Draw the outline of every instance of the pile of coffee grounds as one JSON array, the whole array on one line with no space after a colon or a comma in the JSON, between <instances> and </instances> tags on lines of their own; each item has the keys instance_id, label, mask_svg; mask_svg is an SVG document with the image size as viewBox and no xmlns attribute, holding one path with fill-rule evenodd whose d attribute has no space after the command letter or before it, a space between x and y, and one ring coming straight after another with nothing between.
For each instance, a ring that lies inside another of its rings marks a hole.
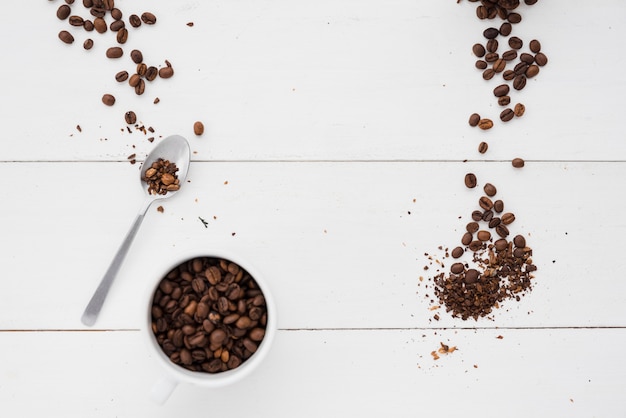
<instances>
[{"instance_id":1,"label":"pile of coffee grounds","mask_svg":"<svg viewBox=\"0 0 626 418\"><path fill-rule=\"evenodd\" d=\"M504 212L504 203L501 199L493 202L491 198L496 195L496 188L488 182L484 187L485 195L478 200L478 208L471 213L472 221L467 224L459 245L450 250L446 248L442 260L435 260L440 267L430 279L434 288L434 295L437 300L452 316L466 320L470 318L476 319L490 315L503 301L510 300L519 301L521 296L532 290L534 273L537 269L532 260L532 249L527 245L526 238L519 234L510 239L509 225L515 221L515 215L510 212ZM447 269L445 261L452 258L452 263ZM432 262L433 256L426 254ZM435 314L434 318L438 321L439 315ZM428 271L429 266L423 268ZM437 303L433 298L432 303Z\"/></svg>"}]
</instances>

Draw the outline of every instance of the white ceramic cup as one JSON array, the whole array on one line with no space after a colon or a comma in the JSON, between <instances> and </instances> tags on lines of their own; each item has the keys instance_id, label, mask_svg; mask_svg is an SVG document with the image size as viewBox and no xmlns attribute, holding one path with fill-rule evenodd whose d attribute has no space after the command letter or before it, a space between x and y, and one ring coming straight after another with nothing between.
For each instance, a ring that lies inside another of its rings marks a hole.
<instances>
[{"instance_id":1,"label":"white ceramic cup","mask_svg":"<svg viewBox=\"0 0 626 418\"><path fill-rule=\"evenodd\" d=\"M174 258L168 263L164 263L156 269L157 273L150 282L145 300L146 310L142 332L151 355L161 367L164 375L153 385L151 392L151 398L160 405L165 403L179 383L189 383L208 388L220 387L234 383L251 373L262 361L269 350L276 331L276 312L273 299L266 283L260 273L249 264L240 260L240 258L222 251L201 250L183 253ZM256 281L264 295L267 311L267 323L264 337L255 353L235 369L217 373L194 372L172 363L158 344L152 329L151 308L153 295L161 280L173 269L182 263L197 257L213 257L229 260L237 264L248 272Z\"/></svg>"}]
</instances>

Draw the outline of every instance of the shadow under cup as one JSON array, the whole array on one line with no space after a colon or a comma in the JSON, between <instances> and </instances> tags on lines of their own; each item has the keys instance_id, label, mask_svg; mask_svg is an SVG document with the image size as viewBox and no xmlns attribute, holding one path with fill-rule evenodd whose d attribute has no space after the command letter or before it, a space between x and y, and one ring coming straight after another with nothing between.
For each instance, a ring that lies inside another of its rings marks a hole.
<instances>
[{"instance_id":1,"label":"shadow under cup","mask_svg":"<svg viewBox=\"0 0 626 418\"><path fill-rule=\"evenodd\" d=\"M267 354L275 333L276 323L274 303L267 286L258 272L229 255L215 252L203 252L180 257L161 272L152 284L148 293L145 335L151 352L165 370L165 374L154 386L151 393L153 400L163 404L181 381L207 387L219 387L231 384L249 374Z\"/></svg>"}]
</instances>

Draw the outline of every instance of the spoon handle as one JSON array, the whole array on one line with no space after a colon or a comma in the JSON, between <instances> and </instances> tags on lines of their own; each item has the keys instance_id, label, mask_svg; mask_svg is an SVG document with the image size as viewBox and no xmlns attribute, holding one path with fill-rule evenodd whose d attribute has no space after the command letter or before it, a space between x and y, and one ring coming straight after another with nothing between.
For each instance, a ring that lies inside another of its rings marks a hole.
<instances>
[{"instance_id":1,"label":"spoon handle","mask_svg":"<svg viewBox=\"0 0 626 418\"><path fill-rule=\"evenodd\" d=\"M87 306L81 318L82 323L87 326L94 326L109 290L126 256L132 242L144 218L148 204L140 211L113 259L108 269L104 275L99 285Z\"/></svg>"}]
</instances>

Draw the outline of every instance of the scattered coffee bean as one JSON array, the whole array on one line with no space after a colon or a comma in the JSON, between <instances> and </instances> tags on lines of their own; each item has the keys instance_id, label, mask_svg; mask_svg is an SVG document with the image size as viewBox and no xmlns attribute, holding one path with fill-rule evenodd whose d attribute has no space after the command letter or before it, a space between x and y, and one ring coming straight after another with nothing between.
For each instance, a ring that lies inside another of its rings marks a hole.
<instances>
[{"instance_id":1,"label":"scattered coffee bean","mask_svg":"<svg viewBox=\"0 0 626 418\"><path fill-rule=\"evenodd\" d=\"M501 36L507 37L511 34L512 30L512 25L508 22L504 22L500 27L499 32Z\"/></svg>"},{"instance_id":2,"label":"scattered coffee bean","mask_svg":"<svg viewBox=\"0 0 626 418\"><path fill-rule=\"evenodd\" d=\"M173 68L169 66L165 67L161 67L163 68L159 69L158 73L160 77L166 79L172 77L174 73Z\"/></svg>"},{"instance_id":3,"label":"scattered coffee bean","mask_svg":"<svg viewBox=\"0 0 626 418\"><path fill-rule=\"evenodd\" d=\"M74 37L67 31L63 30L59 32L58 36L60 40L67 44L72 44L74 41Z\"/></svg>"},{"instance_id":4,"label":"scattered coffee bean","mask_svg":"<svg viewBox=\"0 0 626 418\"><path fill-rule=\"evenodd\" d=\"M148 81L152 81L155 80L158 75L158 70L157 68L153 66L149 66L146 71L145 77Z\"/></svg>"},{"instance_id":5,"label":"scattered coffee bean","mask_svg":"<svg viewBox=\"0 0 626 418\"><path fill-rule=\"evenodd\" d=\"M493 126L493 122L492 120L487 118L484 118L479 121L478 126L480 129L485 130L491 129Z\"/></svg>"},{"instance_id":6,"label":"scattered coffee bean","mask_svg":"<svg viewBox=\"0 0 626 418\"><path fill-rule=\"evenodd\" d=\"M517 168L521 168L524 167L525 163L525 161L521 158L514 158L512 161L512 163L513 167Z\"/></svg>"},{"instance_id":7,"label":"scattered coffee bean","mask_svg":"<svg viewBox=\"0 0 626 418\"><path fill-rule=\"evenodd\" d=\"M107 30L107 25L105 21L102 17L96 17L93 22L95 30L99 33L105 33Z\"/></svg>"},{"instance_id":8,"label":"scattered coffee bean","mask_svg":"<svg viewBox=\"0 0 626 418\"><path fill-rule=\"evenodd\" d=\"M85 40L83 44L83 48L86 50L90 50L93 47L94 43L92 39L89 38Z\"/></svg>"},{"instance_id":9,"label":"scattered coffee bean","mask_svg":"<svg viewBox=\"0 0 626 418\"><path fill-rule=\"evenodd\" d=\"M482 76L484 80L489 80L493 78L495 76L496 72L493 68L489 68L485 70L484 71L482 75Z\"/></svg>"},{"instance_id":10,"label":"scattered coffee bean","mask_svg":"<svg viewBox=\"0 0 626 418\"><path fill-rule=\"evenodd\" d=\"M138 15L134 14L133 14L129 16L129 22L132 27L136 28L140 26L141 26L142 21Z\"/></svg>"},{"instance_id":11,"label":"scattered coffee bean","mask_svg":"<svg viewBox=\"0 0 626 418\"><path fill-rule=\"evenodd\" d=\"M464 253L464 251L462 247L458 246L452 250L451 254L453 258L460 258Z\"/></svg>"},{"instance_id":12,"label":"scattered coffee bean","mask_svg":"<svg viewBox=\"0 0 626 418\"><path fill-rule=\"evenodd\" d=\"M473 221L471 222L469 222L466 226L466 231L472 234L478 231L480 227L478 223L479 222Z\"/></svg>"},{"instance_id":13,"label":"scattered coffee bean","mask_svg":"<svg viewBox=\"0 0 626 418\"><path fill-rule=\"evenodd\" d=\"M498 73L503 72L506 66L506 62L504 59L500 58L493 63L492 68L495 73Z\"/></svg>"},{"instance_id":14,"label":"scattered coffee bean","mask_svg":"<svg viewBox=\"0 0 626 418\"><path fill-rule=\"evenodd\" d=\"M487 68L488 64L486 61L482 60L477 60L475 63L475 67L480 70L483 70Z\"/></svg>"},{"instance_id":15,"label":"scattered coffee bean","mask_svg":"<svg viewBox=\"0 0 626 418\"><path fill-rule=\"evenodd\" d=\"M514 113L516 117L522 117L525 112L525 106L521 103L517 103L514 107Z\"/></svg>"},{"instance_id":16,"label":"scattered coffee bean","mask_svg":"<svg viewBox=\"0 0 626 418\"><path fill-rule=\"evenodd\" d=\"M494 185L490 183L486 183L483 188L484 191L487 196L492 197L496 195L497 191L496 187Z\"/></svg>"},{"instance_id":17,"label":"scattered coffee bean","mask_svg":"<svg viewBox=\"0 0 626 418\"><path fill-rule=\"evenodd\" d=\"M506 106L510 104L510 96L506 95L504 96L498 97L498 104L501 106Z\"/></svg>"},{"instance_id":18,"label":"scattered coffee bean","mask_svg":"<svg viewBox=\"0 0 626 418\"><path fill-rule=\"evenodd\" d=\"M83 25L83 29L88 32L90 32L94 30L94 25L92 21L88 19L85 19Z\"/></svg>"},{"instance_id":19,"label":"scattered coffee bean","mask_svg":"<svg viewBox=\"0 0 626 418\"><path fill-rule=\"evenodd\" d=\"M497 52L499 44L497 40L498 39L490 39L487 41L486 48L485 46L487 52L493 53Z\"/></svg>"},{"instance_id":20,"label":"scattered coffee bean","mask_svg":"<svg viewBox=\"0 0 626 418\"><path fill-rule=\"evenodd\" d=\"M491 234L489 231L483 230L481 230L477 232L477 239L483 242L489 241L491 238Z\"/></svg>"},{"instance_id":21,"label":"scattered coffee bean","mask_svg":"<svg viewBox=\"0 0 626 418\"><path fill-rule=\"evenodd\" d=\"M472 50L475 56L479 57L479 58L484 56L486 52L486 51L483 45L479 43L477 43L473 45Z\"/></svg>"},{"instance_id":22,"label":"scattered coffee bean","mask_svg":"<svg viewBox=\"0 0 626 418\"><path fill-rule=\"evenodd\" d=\"M496 38L499 34L499 30L497 28L491 27L486 29L485 29L483 33L483 36L488 39L492 39Z\"/></svg>"},{"instance_id":23,"label":"scattered coffee bean","mask_svg":"<svg viewBox=\"0 0 626 418\"><path fill-rule=\"evenodd\" d=\"M502 58L506 61L511 61L517 58L517 51L513 50L507 50L509 51L505 51L502 55Z\"/></svg>"},{"instance_id":24,"label":"scattered coffee bean","mask_svg":"<svg viewBox=\"0 0 626 418\"><path fill-rule=\"evenodd\" d=\"M508 14L507 18L510 23L515 24L520 23L522 20L522 16L518 13L513 12Z\"/></svg>"},{"instance_id":25,"label":"scattered coffee bean","mask_svg":"<svg viewBox=\"0 0 626 418\"><path fill-rule=\"evenodd\" d=\"M512 109L508 108L505 108L500 114L500 118L503 122L507 122L513 119L514 115L514 111Z\"/></svg>"},{"instance_id":26,"label":"scattered coffee bean","mask_svg":"<svg viewBox=\"0 0 626 418\"><path fill-rule=\"evenodd\" d=\"M495 212L499 213L503 212L504 208L504 204L502 200L496 200L494 203L494 208L493 208Z\"/></svg>"},{"instance_id":27,"label":"scattered coffee bean","mask_svg":"<svg viewBox=\"0 0 626 418\"><path fill-rule=\"evenodd\" d=\"M123 16L123 15L122 11L118 8L113 7L111 11L111 17L116 20L121 20Z\"/></svg>"},{"instance_id":28,"label":"scattered coffee bean","mask_svg":"<svg viewBox=\"0 0 626 418\"><path fill-rule=\"evenodd\" d=\"M487 143L483 141L483 142L480 143L478 147L478 152L482 154L486 153L488 149L488 143Z\"/></svg>"},{"instance_id":29,"label":"scattered coffee bean","mask_svg":"<svg viewBox=\"0 0 626 418\"><path fill-rule=\"evenodd\" d=\"M500 84L502 85L498 85L493 91L494 96L498 97L507 96L510 90L509 86L506 84Z\"/></svg>"},{"instance_id":30,"label":"scattered coffee bean","mask_svg":"<svg viewBox=\"0 0 626 418\"><path fill-rule=\"evenodd\" d=\"M474 173L467 173L464 178L465 186L468 188L475 188L477 185L477 179Z\"/></svg>"},{"instance_id":31,"label":"scattered coffee bean","mask_svg":"<svg viewBox=\"0 0 626 418\"><path fill-rule=\"evenodd\" d=\"M540 52L541 48L541 45L539 41L535 39L534 39L530 41L529 46L529 47L531 51L532 52L536 54L536 53Z\"/></svg>"},{"instance_id":32,"label":"scattered coffee bean","mask_svg":"<svg viewBox=\"0 0 626 418\"><path fill-rule=\"evenodd\" d=\"M104 94L102 98L102 102L106 105L108 106L112 106L114 105L116 100L114 96L110 94Z\"/></svg>"},{"instance_id":33,"label":"scattered coffee bean","mask_svg":"<svg viewBox=\"0 0 626 418\"><path fill-rule=\"evenodd\" d=\"M155 15L149 12L144 12L141 16L141 21L146 24L148 25L152 25L156 23L156 19L157 20Z\"/></svg>"},{"instance_id":34,"label":"scattered coffee bean","mask_svg":"<svg viewBox=\"0 0 626 418\"><path fill-rule=\"evenodd\" d=\"M518 37L514 36L510 38L509 37L508 43L511 48L514 49L518 50L522 48L523 44L523 41Z\"/></svg>"},{"instance_id":35,"label":"scattered coffee bean","mask_svg":"<svg viewBox=\"0 0 626 418\"><path fill-rule=\"evenodd\" d=\"M495 227L495 230L498 235L503 238L506 238L509 234L510 233L506 225L502 222Z\"/></svg>"},{"instance_id":36,"label":"scattered coffee bean","mask_svg":"<svg viewBox=\"0 0 626 418\"><path fill-rule=\"evenodd\" d=\"M501 220L504 225L508 225L515 221L515 215L512 213L505 213L501 216Z\"/></svg>"},{"instance_id":37,"label":"scattered coffee bean","mask_svg":"<svg viewBox=\"0 0 626 418\"><path fill-rule=\"evenodd\" d=\"M138 64L142 62L143 62L143 57L142 52L136 49L135 49L131 51L131 58L134 63Z\"/></svg>"},{"instance_id":38,"label":"scattered coffee bean","mask_svg":"<svg viewBox=\"0 0 626 418\"><path fill-rule=\"evenodd\" d=\"M471 217L474 221L481 221L483 216L483 212L478 210L476 210L472 212Z\"/></svg>"},{"instance_id":39,"label":"scattered coffee bean","mask_svg":"<svg viewBox=\"0 0 626 418\"><path fill-rule=\"evenodd\" d=\"M136 87L135 85L135 92L137 95L141 95L144 93L145 89L145 81L142 79L140 79L137 85Z\"/></svg>"},{"instance_id":40,"label":"scattered coffee bean","mask_svg":"<svg viewBox=\"0 0 626 418\"><path fill-rule=\"evenodd\" d=\"M83 26L84 20L81 16L73 15L69 17L69 24L76 27L80 27Z\"/></svg>"},{"instance_id":41,"label":"scattered coffee bean","mask_svg":"<svg viewBox=\"0 0 626 418\"><path fill-rule=\"evenodd\" d=\"M124 44L127 42L128 36L128 30L125 28L121 28L118 32L117 30L116 39L119 44Z\"/></svg>"},{"instance_id":42,"label":"scattered coffee bean","mask_svg":"<svg viewBox=\"0 0 626 418\"><path fill-rule=\"evenodd\" d=\"M123 55L123 51L122 48L118 47L111 47L107 49L106 54L107 57L113 59L119 58Z\"/></svg>"},{"instance_id":43,"label":"scattered coffee bean","mask_svg":"<svg viewBox=\"0 0 626 418\"><path fill-rule=\"evenodd\" d=\"M504 80L509 81L513 80L514 79L516 75L514 71L512 70L505 70L502 76Z\"/></svg>"},{"instance_id":44,"label":"scattered coffee bean","mask_svg":"<svg viewBox=\"0 0 626 418\"><path fill-rule=\"evenodd\" d=\"M471 114L469 120L469 124L472 128L473 127L477 126L480 120L481 119L479 114L475 113Z\"/></svg>"},{"instance_id":45,"label":"scattered coffee bean","mask_svg":"<svg viewBox=\"0 0 626 418\"><path fill-rule=\"evenodd\" d=\"M125 28L125 22L121 20L115 20L110 24L109 29L112 31L117 32L122 29Z\"/></svg>"},{"instance_id":46,"label":"scattered coffee bean","mask_svg":"<svg viewBox=\"0 0 626 418\"><path fill-rule=\"evenodd\" d=\"M486 196L482 196L479 200L479 206L486 211L490 211L493 207L493 203L491 199L490 198Z\"/></svg>"},{"instance_id":47,"label":"scattered coffee bean","mask_svg":"<svg viewBox=\"0 0 626 418\"><path fill-rule=\"evenodd\" d=\"M196 121L193 126L193 130L195 135L197 136L201 136L204 132L204 126L202 122L200 121Z\"/></svg>"},{"instance_id":48,"label":"scattered coffee bean","mask_svg":"<svg viewBox=\"0 0 626 418\"><path fill-rule=\"evenodd\" d=\"M519 57L521 62L523 62L529 65L533 64L535 60L535 58L533 55L526 53L521 53Z\"/></svg>"},{"instance_id":49,"label":"scattered coffee bean","mask_svg":"<svg viewBox=\"0 0 626 418\"><path fill-rule=\"evenodd\" d=\"M138 86L141 80L141 77L138 75L140 74L133 74L128 80L130 86L134 88Z\"/></svg>"},{"instance_id":50,"label":"scattered coffee bean","mask_svg":"<svg viewBox=\"0 0 626 418\"><path fill-rule=\"evenodd\" d=\"M464 245L468 245L472 242L473 238L471 233L467 232L462 236L461 241L461 243Z\"/></svg>"},{"instance_id":51,"label":"scattered coffee bean","mask_svg":"<svg viewBox=\"0 0 626 418\"><path fill-rule=\"evenodd\" d=\"M534 58L537 65L541 67L545 66L547 64L548 60L547 56L544 53L540 52L536 54Z\"/></svg>"},{"instance_id":52,"label":"scattered coffee bean","mask_svg":"<svg viewBox=\"0 0 626 418\"><path fill-rule=\"evenodd\" d=\"M525 75L517 75L513 81L513 88L516 90L522 90L526 85L526 83L527 79Z\"/></svg>"},{"instance_id":53,"label":"scattered coffee bean","mask_svg":"<svg viewBox=\"0 0 626 418\"><path fill-rule=\"evenodd\" d=\"M520 63L516 64L513 71L514 71L515 75L521 75L525 74L526 70L528 69L529 65L523 62L518 62Z\"/></svg>"},{"instance_id":54,"label":"scattered coffee bean","mask_svg":"<svg viewBox=\"0 0 626 418\"><path fill-rule=\"evenodd\" d=\"M56 14L58 18L58 19L63 20L67 19L71 13L71 9L69 5L65 4L62 4L57 10Z\"/></svg>"},{"instance_id":55,"label":"scattered coffee bean","mask_svg":"<svg viewBox=\"0 0 626 418\"><path fill-rule=\"evenodd\" d=\"M453 263L450 268L450 271L455 274L459 274L463 272L465 269L463 263L462 263L456 262L458 263Z\"/></svg>"},{"instance_id":56,"label":"scattered coffee bean","mask_svg":"<svg viewBox=\"0 0 626 418\"><path fill-rule=\"evenodd\" d=\"M525 75L527 78L531 78L536 76L540 71L539 66L535 65L530 65L527 69L525 73Z\"/></svg>"},{"instance_id":57,"label":"scattered coffee bean","mask_svg":"<svg viewBox=\"0 0 626 418\"><path fill-rule=\"evenodd\" d=\"M127 124L131 125L136 123L137 119L135 112L131 111L129 111L125 113L125 120Z\"/></svg>"},{"instance_id":58,"label":"scattered coffee bean","mask_svg":"<svg viewBox=\"0 0 626 418\"><path fill-rule=\"evenodd\" d=\"M498 53L494 52L490 52L485 55L484 60L488 63L492 63L496 61L496 60L500 58Z\"/></svg>"}]
</instances>

